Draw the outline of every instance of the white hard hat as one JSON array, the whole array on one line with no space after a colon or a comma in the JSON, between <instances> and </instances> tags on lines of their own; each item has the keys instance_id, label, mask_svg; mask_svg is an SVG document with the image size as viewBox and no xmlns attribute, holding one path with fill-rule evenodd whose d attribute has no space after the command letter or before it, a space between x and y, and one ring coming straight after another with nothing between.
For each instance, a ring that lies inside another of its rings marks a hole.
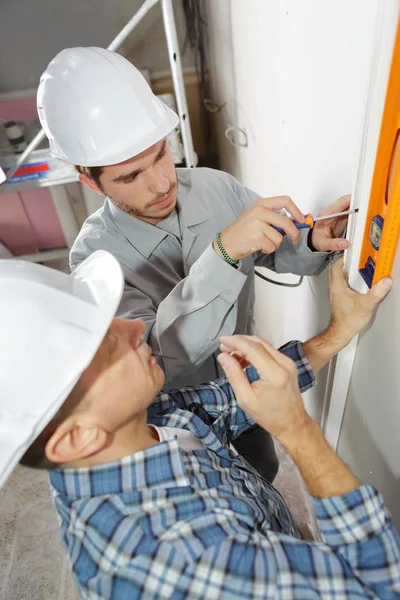
<instances>
[{"instance_id":1,"label":"white hard hat","mask_svg":"<svg viewBox=\"0 0 400 600\"><path fill-rule=\"evenodd\" d=\"M37 105L40 122L50 142L51 155L65 162L83 166L103 166L123 162L142 152L168 135L179 124L178 116L154 95L142 74L127 60L116 53L97 47L64 49L50 63L41 78L37 94Z\"/></svg>"},{"instance_id":2,"label":"white hard hat","mask_svg":"<svg viewBox=\"0 0 400 600\"><path fill-rule=\"evenodd\" d=\"M0 488L28 448L57 412L85 369L90 363L106 333L118 307L123 289L123 274L118 261L110 254L104 251L97 251L88 258L70 275L39 265L17 260L0 260L0 459Z\"/></svg>"}]
</instances>

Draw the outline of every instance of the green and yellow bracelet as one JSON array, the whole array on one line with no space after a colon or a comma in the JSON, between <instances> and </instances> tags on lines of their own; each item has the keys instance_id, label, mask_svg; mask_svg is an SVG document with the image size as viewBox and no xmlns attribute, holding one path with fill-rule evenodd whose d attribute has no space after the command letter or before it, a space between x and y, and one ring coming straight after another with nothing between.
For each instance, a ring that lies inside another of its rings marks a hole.
<instances>
[{"instance_id":1,"label":"green and yellow bracelet","mask_svg":"<svg viewBox=\"0 0 400 600\"><path fill-rule=\"evenodd\" d=\"M222 245L220 237L221 233L222 232L218 232L216 236L216 242L219 250L223 257L225 261L232 265L236 265L239 261L237 260L233 260L228 254Z\"/></svg>"}]
</instances>

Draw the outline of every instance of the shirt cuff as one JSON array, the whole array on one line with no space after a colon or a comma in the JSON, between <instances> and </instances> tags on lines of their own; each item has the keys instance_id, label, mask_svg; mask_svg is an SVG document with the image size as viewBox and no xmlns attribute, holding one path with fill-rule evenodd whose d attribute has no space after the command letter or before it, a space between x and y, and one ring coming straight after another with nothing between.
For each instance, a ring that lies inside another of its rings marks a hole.
<instances>
[{"instance_id":1,"label":"shirt cuff","mask_svg":"<svg viewBox=\"0 0 400 600\"><path fill-rule=\"evenodd\" d=\"M198 260L197 264L207 278L213 285L217 289L231 300L236 300L239 294L242 289L247 277L242 271L242 264L240 260L237 264L237 268L234 268L215 252L211 242Z\"/></svg>"},{"instance_id":2,"label":"shirt cuff","mask_svg":"<svg viewBox=\"0 0 400 600\"><path fill-rule=\"evenodd\" d=\"M324 541L331 546L338 546L354 544L365 540L373 536L381 533L391 519L380 492L371 485L366 484L344 495L323 499L313 499L314 506Z\"/></svg>"},{"instance_id":3,"label":"shirt cuff","mask_svg":"<svg viewBox=\"0 0 400 600\"><path fill-rule=\"evenodd\" d=\"M311 388L316 384L316 377L310 364L304 353L302 341L290 341L278 350L294 361L296 365L298 378L298 382L301 393L305 392ZM250 383L259 379L258 371L252 366L246 367L246 375Z\"/></svg>"}]
</instances>

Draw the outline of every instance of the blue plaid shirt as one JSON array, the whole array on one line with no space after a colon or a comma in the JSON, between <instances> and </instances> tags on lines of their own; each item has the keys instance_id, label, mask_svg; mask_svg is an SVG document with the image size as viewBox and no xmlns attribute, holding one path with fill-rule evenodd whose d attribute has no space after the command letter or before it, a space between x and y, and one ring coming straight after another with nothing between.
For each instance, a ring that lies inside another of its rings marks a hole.
<instances>
[{"instance_id":1,"label":"blue plaid shirt","mask_svg":"<svg viewBox=\"0 0 400 600\"><path fill-rule=\"evenodd\" d=\"M180 448L176 439L166 441L117 461L92 468L56 470L50 473L53 496L61 522L62 533L81 598L127 600L138 598L195 599L269 599L273 600L326 598L337 600L368 598L400 599L399 539L379 493L370 486L364 486L344 496L314 501L324 543L311 543L301 539L289 511L279 493L256 473L254 469L229 446L229 442L253 423L241 410L225 378L208 384L159 395L149 410L149 423L190 430L206 447L188 452ZM292 342L280 350L296 361L300 387L303 392L314 384L315 378L299 342ZM251 366L246 370L249 381L257 379L257 372Z\"/></svg>"}]
</instances>

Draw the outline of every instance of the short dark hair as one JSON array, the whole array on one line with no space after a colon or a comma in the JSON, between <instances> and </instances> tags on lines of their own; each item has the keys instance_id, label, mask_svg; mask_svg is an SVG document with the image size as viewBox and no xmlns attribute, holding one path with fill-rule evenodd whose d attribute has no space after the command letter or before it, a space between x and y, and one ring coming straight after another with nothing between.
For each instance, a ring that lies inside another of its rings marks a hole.
<instances>
[{"instance_id":1,"label":"short dark hair","mask_svg":"<svg viewBox=\"0 0 400 600\"><path fill-rule=\"evenodd\" d=\"M78 165L74 165L75 170L80 174L85 176L94 181L99 189L103 191L102 184L101 186L100 178L103 172L103 166L88 167Z\"/></svg>"},{"instance_id":2,"label":"short dark hair","mask_svg":"<svg viewBox=\"0 0 400 600\"><path fill-rule=\"evenodd\" d=\"M48 425L39 435L30 446L20 460L20 463L25 466L38 469L52 469L61 466L48 460L45 453L46 444L48 442L55 430L55 422L51 421Z\"/></svg>"},{"instance_id":3,"label":"short dark hair","mask_svg":"<svg viewBox=\"0 0 400 600\"><path fill-rule=\"evenodd\" d=\"M20 460L20 463L25 466L38 469L51 469L58 468L62 465L51 462L47 459L45 451L46 446L51 437L58 427L75 409L82 400L82 391L78 381L57 412L52 419L32 443Z\"/></svg>"}]
</instances>

